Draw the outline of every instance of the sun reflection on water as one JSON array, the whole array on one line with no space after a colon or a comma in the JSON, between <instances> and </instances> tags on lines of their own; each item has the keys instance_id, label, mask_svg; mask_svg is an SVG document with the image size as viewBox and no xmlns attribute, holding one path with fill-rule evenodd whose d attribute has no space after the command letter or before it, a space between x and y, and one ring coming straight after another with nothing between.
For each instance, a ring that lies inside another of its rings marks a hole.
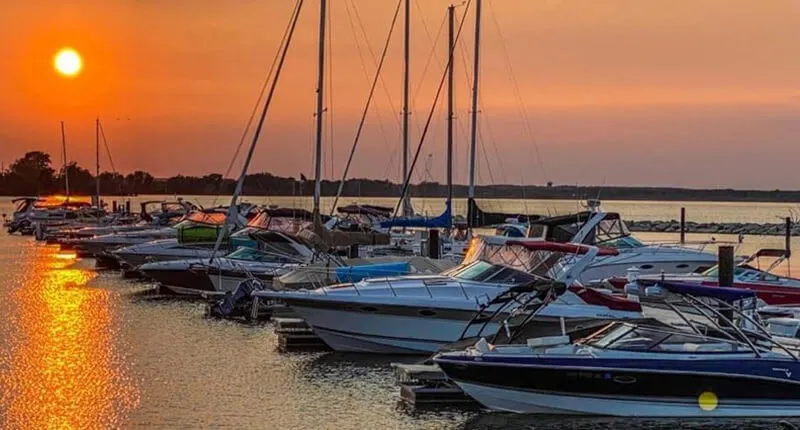
<instances>
[{"instance_id":1,"label":"sun reflection on water","mask_svg":"<svg viewBox=\"0 0 800 430\"><path fill-rule=\"evenodd\" d=\"M137 385L126 375L126 364L115 349L114 301L109 291L84 286L97 275L92 271L71 267L76 259L68 254L56 254L52 248L39 246L31 250L30 255L23 255L23 280L9 297L14 301L15 331L7 343L11 348L2 359L6 372L0 372L0 384L2 388L2 428L106 428L122 426L129 412L139 404Z\"/></svg>"}]
</instances>

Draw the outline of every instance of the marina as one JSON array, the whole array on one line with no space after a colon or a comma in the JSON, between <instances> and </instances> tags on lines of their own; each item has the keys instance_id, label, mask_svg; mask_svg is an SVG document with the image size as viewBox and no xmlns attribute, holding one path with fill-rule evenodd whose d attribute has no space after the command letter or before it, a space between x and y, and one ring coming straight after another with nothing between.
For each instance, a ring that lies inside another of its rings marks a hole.
<instances>
[{"instance_id":1,"label":"marina","mask_svg":"<svg viewBox=\"0 0 800 430\"><path fill-rule=\"evenodd\" d=\"M3 24L20 34L0 41L0 57L14 66L2 89L13 109L2 108L0 171L0 350L0 429L74 428L459 429L799 429L800 425L800 277L792 263L800 238L800 191L795 191L798 61L787 53L799 33L785 6L731 0L715 7L616 0L591 3L470 0L457 4L424 1L161 2L47 4L30 0L32 6L13 6Z\"/></svg>"},{"instance_id":2,"label":"marina","mask_svg":"<svg viewBox=\"0 0 800 430\"><path fill-rule=\"evenodd\" d=\"M118 270L96 269L94 258L77 258L74 252L28 237L4 234L0 239L0 260L9 276L5 277L0 292L10 305L2 326L4 347L11 352L1 367L0 378L7 389L3 406L5 423L11 428L20 423L68 422L78 426L166 425L176 419L188 426L261 427L265 419L281 423L281 428L326 428L380 425L387 428L552 428L604 428L615 421L603 418L516 417L486 410L450 381L438 367L424 357L331 352L309 327L284 306L251 323L207 317L211 299L172 298L154 293L153 281L122 279ZM682 428L790 428L791 422L754 419L704 421L701 416L700 422L680 421ZM782 246L782 237L749 236L737 247L737 254L756 249ZM54 398L52 404L25 400L45 392L58 392L84 406L72 408ZM650 418L625 422L633 428L674 428L676 421ZM708 203L705 214L719 206L724 213L725 203ZM661 215L657 201L649 207L653 217ZM642 233L642 239L669 239L652 234ZM539 202L535 204L558 206L568 202ZM316 407L325 412L310 415L306 409ZM688 240L709 239L689 233ZM104 403L98 404L97 390L101 390ZM648 203L638 202L635 207L646 210ZM609 202L614 205L625 211L625 203ZM753 204L755 214L761 205ZM1 209L12 209L6 202Z\"/></svg>"}]
</instances>

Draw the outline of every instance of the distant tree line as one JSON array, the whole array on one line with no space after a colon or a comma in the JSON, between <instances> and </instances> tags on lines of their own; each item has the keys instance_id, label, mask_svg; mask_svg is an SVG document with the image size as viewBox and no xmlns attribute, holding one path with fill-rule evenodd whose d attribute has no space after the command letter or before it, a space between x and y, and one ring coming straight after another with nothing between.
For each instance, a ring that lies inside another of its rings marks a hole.
<instances>
[{"instance_id":1,"label":"distant tree line","mask_svg":"<svg viewBox=\"0 0 800 430\"><path fill-rule=\"evenodd\" d=\"M477 187L476 197L483 198L526 199L573 199L600 198L606 200L732 201L800 202L800 191L666 188L662 187L607 187L556 185L549 183L545 185L486 185ZM235 180L215 173L200 177L179 175L168 178L155 178L145 171L135 171L126 175L115 172L100 172L100 192L104 195L170 194L187 195L201 195L232 194L235 187ZM64 168L54 168L50 155L44 152L34 151L25 154L0 173L0 196L64 194ZM243 194L254 196L262 195L283 196L311 196L315 182L301 174L300 178L276 176L265 172L247 175L243 187ZM395 197L401 195L402 185L383 180L356 178L345 181L342 195L353 197ZM75 195L93 195L95 191L95 175L73 162L66 165L71 193ZM436 182L424 182L410 185L410 195L416 197L447 197L447 186ZM322 195L333 196L338 191L339 181L322 180ZM455 185L453 191L454 197L465 198L469 188L464 185Z\"/></svg>"}]
</instances>

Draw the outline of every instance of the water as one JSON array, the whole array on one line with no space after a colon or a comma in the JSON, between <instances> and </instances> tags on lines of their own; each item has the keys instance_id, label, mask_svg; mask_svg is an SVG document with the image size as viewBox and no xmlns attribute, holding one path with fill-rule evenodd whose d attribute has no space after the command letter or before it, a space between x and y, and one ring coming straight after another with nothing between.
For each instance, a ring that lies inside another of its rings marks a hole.
<instances>
[{"instance_id":1,"label":"water","mask_svg":"<svg viewBox=\"0 0 800 430\"><path fill-rule=\"evenodd\" d=\"M783 428L777 421L634 420L626 419L530 417L456 409L411 411L400 402L389 364L397 358L318 353L277 353L276 340L269 326L251 326L203 318L205 305L197 302L156 300L140 294L151 286L146 283L123 280L114 272L94 272L92 260L80 260L29 238L0 234L0 351L0 428L108 428L151 427L187 428L364 429L586 429L627 427L631 429ZM643 214L643 218L667 218L681 203L612 203L607 208ZM712 204L695 206L697 214L729 213L744 219L782 210L780 206L756 205L755 216L734 211L740 204ZM764 244L780 246L782 238L748 238L743 245L753 249ZM10 213L10 206L3 201L0 212ZM553 207L547 201L539 207Z\"/></svg>"}]
</instances>

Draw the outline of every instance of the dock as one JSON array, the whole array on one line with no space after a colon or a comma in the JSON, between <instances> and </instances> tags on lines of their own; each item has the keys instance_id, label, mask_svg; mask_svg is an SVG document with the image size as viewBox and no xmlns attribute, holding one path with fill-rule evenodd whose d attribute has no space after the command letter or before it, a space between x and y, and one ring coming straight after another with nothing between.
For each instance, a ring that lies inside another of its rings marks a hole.
<instances>
[{"instance_id":1,"label":"dock","mask_svg":"<svg viewBox=\"0 0 800 430\"><path fill-rule=\"evenodd\" d=\"M271 318L274 327L274 331L278 338L278 349L283 352L317 350L321 351L330 349L313 331L302 318L275 317Z\"/></svg>"},{"instance_id":2,"label":"dock","mask_svg":"<svg viewBox=\"0 0 800 430\"><path fill-rule=\"evenodd\" d=\"M443 405L456 406L475 406L479 405L452 382L448 380L446 376L436 364L416 364L392 363L391 365L394 371L396 383L400 386L400 396L403 401L414 407Z\"/></svg>"}]
</instances>

